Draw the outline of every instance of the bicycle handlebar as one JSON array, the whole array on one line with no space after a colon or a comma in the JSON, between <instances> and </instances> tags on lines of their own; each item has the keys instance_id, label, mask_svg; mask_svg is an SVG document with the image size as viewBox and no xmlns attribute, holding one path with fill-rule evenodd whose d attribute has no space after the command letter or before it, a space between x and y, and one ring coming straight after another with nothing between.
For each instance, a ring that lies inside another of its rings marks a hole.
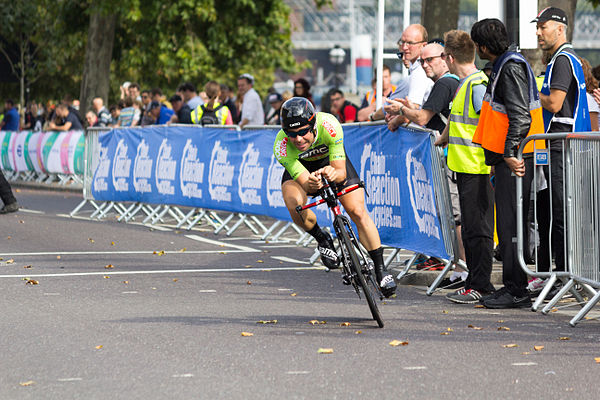
<instances>
[{"instance_id":1,"label":"bicycle handlebar","mask_svg":"<svg viewBox=\"0 0 600 400\"><path fill-rule=\"evenodd\" d=\"M342 189L337 193L333 193L336 199L355 190L359 188L364 188L364 182L360 181L358 184L354 184ZM297 206L295 210L299 213L307 209L317 206L326 202L326 199L322 198L315 202L307 204L303 206ZM326 186L325 186L319 190L319 195L323 198L323 194L325 188L329 187L329 182L326 181L325 178L322 178Z\"/></svg>"}]
</instances>

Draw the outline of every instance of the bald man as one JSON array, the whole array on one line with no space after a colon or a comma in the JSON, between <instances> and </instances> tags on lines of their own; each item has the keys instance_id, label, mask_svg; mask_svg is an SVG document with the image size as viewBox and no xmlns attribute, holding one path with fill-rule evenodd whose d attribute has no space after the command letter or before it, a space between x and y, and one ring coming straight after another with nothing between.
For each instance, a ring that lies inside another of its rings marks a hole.
<instances>
[{"instance_id":1,"label":"bald man","mask_svg":"<svg viewBox=\"0 0 600 400\"><path fill-rule=\"evenodd\" d=\"M106 108L103 103L103 99L101 97L97 97L92 100L92 106L97 116L97 125L95 126L102 127L106 127L110 125L111 121L111 117L110 113Z\"/></svg>"}]
</instances>

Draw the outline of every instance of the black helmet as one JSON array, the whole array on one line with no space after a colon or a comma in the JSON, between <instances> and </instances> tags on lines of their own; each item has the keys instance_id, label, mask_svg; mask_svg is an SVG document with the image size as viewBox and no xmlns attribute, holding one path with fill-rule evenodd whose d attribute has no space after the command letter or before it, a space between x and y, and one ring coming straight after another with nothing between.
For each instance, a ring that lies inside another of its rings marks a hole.
<instances>
[{"instance_id":1,"label":"black helmet","mask_svg":"<svg viewBox=\"0 0 600 400\"><path fill-rule=\"evenodd\" d=\"M301 97L293 97L285 102L282 106L281 111L281 122L283 131L290 137L296 137L298 134L302 136L314 128L316 117L314 107L308 99ZM304 131L298 132L290 132L290 129L301 127L307 125L310 127Z\"/></svg>"}]
</instances>

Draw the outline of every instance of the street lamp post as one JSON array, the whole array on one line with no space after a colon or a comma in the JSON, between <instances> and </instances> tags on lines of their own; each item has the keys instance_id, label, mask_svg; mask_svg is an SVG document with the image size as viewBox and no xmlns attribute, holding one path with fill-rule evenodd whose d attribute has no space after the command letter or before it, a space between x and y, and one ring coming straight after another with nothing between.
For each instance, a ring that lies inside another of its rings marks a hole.
<instances>
[{"instance_id":1,"label":"street lamp post","mask_svg":"<svg viewBox=\"0 0 600 400\"><path fill-rule=\"evenodd\" d=\"M339 67L342 65L345 59L346 52L339 45L335 45L329 52L329 56L330 62L334 65L335 69L335 73L334 77L335 87L339 87L340 85Z\"/></svg>"}]
</instances>

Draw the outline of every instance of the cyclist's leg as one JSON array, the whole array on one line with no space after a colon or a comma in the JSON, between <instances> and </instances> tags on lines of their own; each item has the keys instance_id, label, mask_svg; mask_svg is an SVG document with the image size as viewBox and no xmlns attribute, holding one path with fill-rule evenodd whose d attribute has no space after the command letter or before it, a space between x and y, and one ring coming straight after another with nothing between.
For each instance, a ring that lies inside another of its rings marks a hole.
<instances>
[{"instance_id":1,"label":"cyclist's leg","mask_svg":"<svg viewBox=\"0 0 600 400\"><path fill-rule=\"evenodd\" d=\"M307 195L302 186L293 180L289 179L282 182L282 192L284 201L292 219L298 226L315 238L318 244L318 249L321 255L321 259L324 265L330 269L336 269L339 265L339 261L331 235L326 231L322 230L317 223L316 216L311 210L305 210L300 213L296 212L296 207L306 204Z\"/></svg>"},{"instance_id":2,"label":"cyclist's leg","mask_svg":"<svg viewBox=\"0 0 600 400\"><path fill-rule=\"evenodd\" d=\"M339 199L348 214L357 227L360 241L367 250L374 263L376 276L377 280L380 284L384 296L389 297L393 295L396 288L396 284L393 279L393 276L386 271L383 259L383 250L377 228L367 211L364 202L364 189L360 188L349 193Z\"/></svg>"}]
</instances>

